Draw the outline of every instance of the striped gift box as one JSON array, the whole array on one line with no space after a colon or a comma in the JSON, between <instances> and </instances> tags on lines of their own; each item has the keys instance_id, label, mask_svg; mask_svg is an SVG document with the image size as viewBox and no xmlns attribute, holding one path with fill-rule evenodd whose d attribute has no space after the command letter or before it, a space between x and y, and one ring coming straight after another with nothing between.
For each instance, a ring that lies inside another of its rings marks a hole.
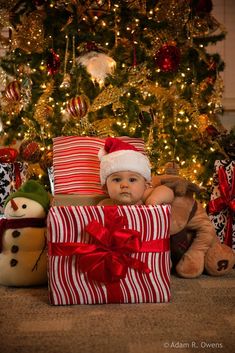
<instances>
[{"instance_id":1,"label":"striped gift box","mask_svg":"<svg viewBox=\"0 0 235 353\"><path fill-rule=\"evenodd\" d=\"M50 304L57 305L86 304L168 302L170 298L170 266L169 243L169 225L170 205L154 206L142 206L55 206L50 209L48 216L48 279Z\"/></svg>"},{"instance_id":2,"label":"striped gift box","mask_svg":"<svg viewBox=\"0 0 235 353\"><path fill-rule=\"evenodd\" d=\"M54 194L94 194L104 195L104 192L100 184L99 169L100 163L98 157L98 151L103 147L105 139L103 139L92 137L70 136L61 136L53 139L53 157L54 179ZM119 137L123 140L132 144L140 151L144 153L144 141L139 138L132 138L123 136L125 137Z\"/></svg>"}]
</instances>

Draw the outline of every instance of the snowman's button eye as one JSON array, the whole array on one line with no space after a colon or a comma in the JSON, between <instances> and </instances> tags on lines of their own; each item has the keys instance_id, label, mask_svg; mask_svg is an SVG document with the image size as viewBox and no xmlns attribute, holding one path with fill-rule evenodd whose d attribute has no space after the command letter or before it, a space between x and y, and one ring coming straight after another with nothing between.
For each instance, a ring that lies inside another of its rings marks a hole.
<instances>
[{"instance_id":1,"label":"snowman's button eye","mask_svg":"<svg viewBox=\"0 0 235 353\"><path fill-rule=\"evenodd\" d=\"M13 258L14 259L11 259L10 263L11 267L15 267L17 265L18 261L17 260Z\"/></svg>"},{"instance_id":2,"label":"snowman's button eye","mask_svg":"<svg viewBox=\"0 0 235 353\"><path fill-rule=\"evenodd\" d=\"M13 253L17 253L19 251L19 247L17 245L13 245L11 249L12 254Z\"/></svg>"},{"instance_id":3,"label":"snowman's button eye","mask_svg":"<svg viewBox=\"0 0 235 353\"><path fill-rule=\"evenodd\" d=\"M19 236L20 236L21 233L17 230L15 230L12 232L12 236L15 238Z\"/></svg>"},{"instance_id":4,"label":"snowman's button eye","mask_svg":"<svg viewBox=\"0 0 235 353\"><path fill-rule=\"evenodd\" d=\"M24 204L22 206L23 209L27 208L27 206L28 205Z\"/></svg>"}]
</instances>

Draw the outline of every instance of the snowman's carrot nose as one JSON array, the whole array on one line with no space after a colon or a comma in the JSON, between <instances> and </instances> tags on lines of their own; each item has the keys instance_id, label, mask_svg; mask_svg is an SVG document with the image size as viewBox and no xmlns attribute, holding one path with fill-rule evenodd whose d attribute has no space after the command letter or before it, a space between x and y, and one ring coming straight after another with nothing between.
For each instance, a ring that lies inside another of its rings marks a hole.
<instances>
[{"instance_id":1,"label":"snowman's carrot nose","mask_svg":"<svg viewBox=\"0 0 235 353\"><path fill-rule=\"evenodd\" d=\"M14 199L9 200L11 201L11 205L14 211L17 211L18 209L18 207L15 201L14 200Z\"/></svg>"}]
</instances>

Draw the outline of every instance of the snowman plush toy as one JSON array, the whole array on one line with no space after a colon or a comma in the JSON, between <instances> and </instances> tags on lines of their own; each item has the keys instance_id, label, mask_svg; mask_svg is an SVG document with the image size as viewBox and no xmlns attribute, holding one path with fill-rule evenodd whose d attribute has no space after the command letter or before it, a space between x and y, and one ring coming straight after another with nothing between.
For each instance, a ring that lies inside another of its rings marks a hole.
<instances>
[{"instance_id":1,"label":"snowman plush toy","mask_svg":"<svg viewBox=\"0 0 235 353\"><path fill-rule=\"evenodd\" d=\"M4 216L0 221L0 285L21 287L22 286L28 286L41 285L47 283L47 260L46 237L46 218L50 203L50 198L48 193L40 183L34 180L28 180L15 192L10 195L7 199L4 206Z\"/></svg>"}]
</instances>

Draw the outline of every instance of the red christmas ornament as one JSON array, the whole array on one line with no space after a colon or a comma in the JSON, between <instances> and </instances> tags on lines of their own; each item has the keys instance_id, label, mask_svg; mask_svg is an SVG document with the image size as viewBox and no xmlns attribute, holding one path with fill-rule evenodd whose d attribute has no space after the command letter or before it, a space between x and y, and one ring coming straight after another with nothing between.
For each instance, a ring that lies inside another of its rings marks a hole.
<instances>
[{"instance_id":1,"label":"red christmas ornament","mask_svg":"<svg viewBox=\"0 0 235 353\"><path fill-rule=\"evenodd\" d=\"M56 74L59 70L60 66L60 59L59 55L55 53L53 49L51 49L49 54L48 57L47 62L47 66L48 74L52 75Z\"/></svg>"},{"instance_id":2,"label":"red christmas ornament","mask_svg":"<svg viewBox=\"0 0 235 353\"><path fill-rule=\"evenodd\" d=\"M44 152L39 162L40 167L45 171L53 165L53 153L50 149L49 151Z\"/></svg>"},{"instance_id":3,"label":"red christmas ornament","mask_svg":"<svg viewBox=\"0 0 235 353\"><path fill-rule=\"evenodd\" d=\"M70 99L67 103L66 111L72 116L81 118L85 116L87 114L88 110L88 101L86 97L82 95L81 96L77 96Z\"/></svg>"},{"instance_id":4,"label":"red christmas ornament","mask_svg":"<svg viewBox=\"0 0 235 353\"><path fill-rule=\"evenodd\" d=\"M180 49L174 45L164 44L157 52L155 56L155 61L157 65L162 71L167 72L173 72L177 71L178 68L180 63Z\"/></svg>"},{"instance_id":5,"label":"red christmas ornament","mask_svg":"<svg viewBox=\"0 0 235 353\"><path fill-rule=\"evenodd\" d=\"M215 138L220 134L218 130L212 125L208 125L205 130L210 137Z\"/></svg>"},{"instance_id":6,"label":"red christmas ornament","mask_svg":"<svg viewBox=\"0 0 235 353\"><path fill-rule=\"evenodd\" d=\"M13 101L15 102L20 101L21 97L21 92L20 94L21 87L19 82L15 80L8 84L5 91L5 95L8 100Z\"/></svg>"},{"instance_id":7,"label":"red christmas ornament","mask_svg":"<svg viewBox=\"0 0 235 353\"><path fill-rule=\"evenodd\" d=\"M35 163L39 162L39 161L41 157L41 151L39 146L38 143L28 140L26 140L22 142L19 149L20 156L23 160Z\"/></svg>"},{"instance_id":8,"label":"red christmas ornament","mask_svg":"<svg viewBox=\"0 0 235 353\"><path fill-rule=\"evenodd\" d=\"M18 151L16 149L12 148L9 148L5 147L7 148L0 148L0 163L13 163L16 159L18 155Z\"/></svg>"}]
</instances>

